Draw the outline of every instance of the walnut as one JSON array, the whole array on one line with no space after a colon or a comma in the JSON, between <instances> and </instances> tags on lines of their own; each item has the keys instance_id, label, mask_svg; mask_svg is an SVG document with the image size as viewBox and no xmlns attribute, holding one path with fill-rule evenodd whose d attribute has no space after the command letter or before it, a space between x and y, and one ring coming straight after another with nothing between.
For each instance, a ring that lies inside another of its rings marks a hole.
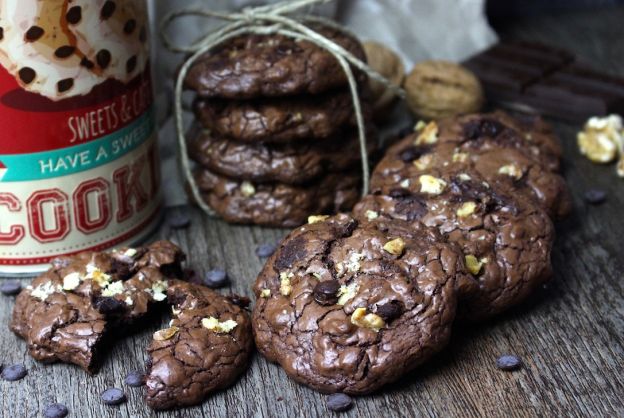
<instances>
[{"instance_id":1,"label":"walnut","mask_svg":"<svg viewBox=\"0 0 624 418\"><path fill-rule=\"evenodd\" d=\"M624 146L624 134L623 123L621 117L617 115L611 115L603 118L595 117L589 118L582 131L577 134L577 140L580 152L593 162L598 163L609 163L613 161L617 158L618 154Z\"/></svg>"},{"instance_id":2,"label":"walnut","mask_svg":"<svg viewBox=\"0 0 624 418\"><path fill-rule=\"evenodd\" d=\"M474 74L460 65L444 61L425 61L416 65L409 75L405 78L404 87L406 91L408 106L415 115L428 119L436 119L459 114L476 112L480 110L484 102L484 98L482 86Z\"/></svg>"},{"instance_id":3,"label":"walnut","mask_svg":"<svg viewBox=\"0 0 624 418\"><path fill-rule=\"evenodd\" d=\"M165 341L171 338L176 334L178 333L179 329L179 328L175 326L171 326L171 327L157 331L153 334L153 339L157 341Z\"/></svg>"},{"instance_id":4,"label":"walnut","mask_svg":"<svg viewBox=\"0 0 624 418\"><path fill-rule=\"evenodd\" d=\"M369 41L363 43L364 48L369 66L392 83L398 86L402 85L405 75L405 68L401 59L397 54L385 46L376 42ZM376 114L383 115L383 110L387 110L397 97L392 92L387 90L384 85L374 80L370 80L370 88L373 105Z\"/></svg>"},{"instance_id":5,"label":"walnut","mask_svg":"<svg viewBox=\"0 0 624 418\"><path fill-rule=\"evenodd\" d=\"M372 313L367 313L367 308L358 308L351 314L351 323L359 327L371 329L376 332L377 332L385 325L385 321L379 315Z\"/></svg>"},{"instance_id":6,"label":"walnut","mask_svg":"<svg viewBox=\"0 0 624 418\"><path fill-rule=\"evenodd\" d=\"M424 193L436 195L441 194L444 190L447 184L444 180L435 177L430 175L422 175L418 178L421 185L421 192Z\"/></svg>"},{"instance_id":7,"label":"walnut","mask_svg":"<svg viewBox=\"0 0 624 418\"><path fill-rule=\"evenodd\" d=\"M386 243L383 247L384 250L389 253L393 255L399 256L403 254L405 247L405 243L403 239L399 237L399 238L394 239L387 242Z\"/></svg>"},{"instance_id":8,"label":"walnut","mask_svg":"<svg viewBox=\"0 0 624 418\"><path fill-rule=\"evenodd\" d=\"M322 222L329 218L329 215L311 215L309 216L308 217L308 224L312 224Z\"/></svg>"}]
</instances>

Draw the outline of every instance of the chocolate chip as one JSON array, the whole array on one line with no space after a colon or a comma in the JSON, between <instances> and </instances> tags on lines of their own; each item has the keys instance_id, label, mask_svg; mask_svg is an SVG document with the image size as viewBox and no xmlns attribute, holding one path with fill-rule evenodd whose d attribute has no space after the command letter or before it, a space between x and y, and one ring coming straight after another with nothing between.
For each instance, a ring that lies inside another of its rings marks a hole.
<instances>
[{"instance_id":1,"label":"chocolate chip","mask_svg":"<svg viewBox=\"0 0 624 418\"><path fill-rule=\"evenodd\" d=\"M225 286L229 283L229 279L225 270L221 269L214 269L207 272L204 278L204 283L207 287L215 289L220 288Z\"/></svg>"},{"instance_id":2,"label":"chocolate chip","mask_svg":"<svg viewBox=\"0 0 624 418\"><path fill-rule=\"evenodd\" d=\"M432 148L428 146L419 145L421 146L411 146L402 150L399 154L399 158L404 162L408 163L413 161L428 153Z\"/></svg>"},{"instance_id":3,"label":"chocolate chip","mask_svg":"<svg viewBox=\"0 0 624 418\"><path fill-rule=\"evenodd\" d=\"M335 304L338 300L338 292L340 288L340 283L336 280L331 280L327 281L322 281L317 284L313 290L313 294L315 301L321 305L331 305Z\"/></svg>"},{"instance_id":4,"label":"chocolate chip","mask_svg":"<svg viewBox=\"0 0 624 418\"><path fill-rule=\"evenodd\" d=\"M226 296L226 298L232 302L234 304L242 308L246 308L250 306L251 300L247 297L232 293L232 294Z\"/></svg>"},{"instance_id":5,"label":"chocolate chip","mask_svg":"<svg viewBox=\"0 0 624 418\"><path fill-rule=\"evenodd\" d=\"M104 404L109 405L119 405L123 403L127 400L125 393L121 389L115 388L110 388L101 393L101 398Z\"/></svg>"},{"instance_id":6,"label":"chocolate chip","mask_svg":"<svg viewBox=\"0 0 624 418\"><path fill-rule=\"evenodd\" d=\"M98 65L101 69L106 69L110 63L111 61L111 54L108 50L104 49L101 49L96 55L96 61Z\"/></svg>"},{"instance_id":7,"label":"chocolate chip","mask_svg":"<svg viewBox=\"0 0 624 418\"><path fill-rule=\"evenodd\" d=\"M428 211L427 206L425 202L421 197L414 195L407 196L395 197L397 200L395 207L396 212L404 216L407 221L411 222L422 218Z\"/></svg>"},{"instance_id":8,"label":"chocolate chip","mask_svg":"<svg viewBox=\"0 0 624 418\"><path fill-rule=\"evenodd\" d=\"M23 364L15 364L3 367L1 375L2 378L7 381L17 381L22 379L29 373Z\"/></svg>"},{"instance_id":9,"label":"chocolate chip","mask_svg":"<svg viewBox=\"0 0 624 418\"><path fill-rule=\"evenodd\" d=\"M127 60L126 65L126 70L129 75L131 73L136 69L137 65L137 57L135 56L133 56Z\"/></svg>"},{"instance_id":10,"label":"chocolate chip","mask_svg":"<svg viewBox=\"0 0 624 418\"><path fill-rule=\"evenodd\" d=\"M497 359L496 364L497 368L506 371L511 371L519 369L523 363L519 357L512 355L503 355Z\"/></svg>"},{"instance_id":11,"label":"chocolate chip","mask_svg":"<svg viewBox=\"0 0 624 418\"><path fill-rule=\"evenodd\" d=\"M3 40L4 36L4 30L1 26L0 28L0 41Z\"/></svg>"},{"instance_id":12,"label":"chocolate chip","mask_svg":"<svg viewBox=\"0 0 624 418\"><path fill-rule=\"evenodd\" d=\"M188 211L184 210L180 210L173 212L169 212L167 216L167 223L170 228L175 229L184 229L189 227L191 223L191 219Z\"/></svg>"},{"instance_id":13,"label":"chocolate chip","mask_svg":"<svg viewBox=\"0 0 624 418\"><path fill-rule=\"evenodd\" d=\"M8 281L3 281L0 285L0 292L5 295L9 296L13 296L18 294L21 290L21 284L19 281L15 280L6 280Z\"/></svg>"},{"instance_id":14,"label":"chocolate chip","mask_svg":"<svg viewBox=\"0 0 624 418\"><path fill-rule=\"evenodd\" d=\"M599 189L590 189L584 192L584 198L586 202L593 205L597 205L601 204L605 202L607 197L607 192L603 190Z\"/></svg>"},{"instance_id":15,"label":"chocolate chip","mask_svg":"<svg viewBox=\"0 0 624 418\"><path fill-rule=\"evenodd\" d=\"M129 19L124 25L123 32L124 30L124 33L129 35L130 34L136 29L136 20L132 19Z\"/></svg>"},{"instance_id":16,"label":"chocolate chip","mask_svg":"<svg viewBox=\"0 0 624 418\"><path fill-rule=\"evenodd\" d=\"M70 56L74 53L76 48L72 46L68 45L66 45L60 47L56 49L54 53L57 58L66 58Z\"/></svg>"},{"instance_id":17,"label":"chocolate chip","mask_svg":"<svg viewBox=\"0 0 624 418\"><path fill-rule=\"evenodd\" d=\"M471 121L465 124L463 127L464 136L470 140L474 140L483 137L487 137L494 138L498 136L506 127L495 119L487 119L475 120Z\"/></svg>"},{"instance_id":18,"label":"chocolate chip","mask_svg":"<svg viewBox=\"0 0 624 418\"><path fill-rule=\"evenodd\" d=\"M116 5L114 1L106 1L104 5L102 6L100 14L100 18L103 20L109 19L112 16L116 9Z\"/></svg>"},{"instance_id":19,"label":"chocolate chip","mask_svg":"<svg viewBox=\"0 0 624 418\"><path fill-rule=\"evenodd\" d=\"M403 311L403 307L401 302L395 300L388 303L382 305L378 305L376 310L376 314L382 317L385 322L390 322L397 318L401 315Z\"/></svg>"},{"instance_id":20,"label":"chocolate chip","mask_svg":"<svg viewBox=\"0 0 624 418\"><path fill-rule=\"evenodd\" d=\"M41 38L44 34L45 33L44 29L38 26L32 26L26 31L25 36L25 40L28 42L32 42L36 41Z\"/></svg>"},{"instance_id":21,"label":"chocolate chip","mask_svg":"<svg viewBox=\"0 0 624 418\"><path fill-rule=\"evenodd\" d=\"M353 401L351 397L345 394L341 393L335 393L327 397L327 406L329 410L336 412L341 412L349 410L353 405Z\"/></svg>"},{"instance_id":22,"label":"chocolate chip","mask_svg":"<svg viewBox=\"0 0 624 418\"><path fill-rule=\"evenodd\" d=\"M97 310L101 313L105 315L113 314L121 312L125 309L125 303L113 297L102 297L97 299L96 299L94 303Z\"/></svg>"},{"instance_id":23,"label":"chocolate chip","mask_svg":"<svg viewBox=\"0 0 624 418\"><path fill-rule=\"evenodd\" d=\"M81 60L80 65L88 69L92 69L95 65L94 63L85 57L84 56Z\"/></svg>"},{"instance_id":24,"label":"chocolate chip","mask_svg":"<svg viewBox=\"0 0 624 418\"><path fill-rule=\"evenodd\" d=\"M388 195L393 198L401 198L406 197L411 195L410 191L408 189L402 188L397 188L390 190Z\"/></svg>"},{"instance_id":25,"label":"chocolate chip","mask_svg":"<svg viewBox=\"0 0 624 418\"><path fill-rule=\"evenodd\" d=\"M125 384L132 387L140 387L144 385L145 385L145 375L143 372L137 371L132 371L127 374L127 375L125 379Z\"/></svg>"},{"instance_id":26,"label":"chocolate chip","mask_svg":"<svg viewBox=\"0 0 624 418\"><path fill-rule=\"evenodd\" d=\"M63 418L67 416L69 411L65 405L58 403L54 403L44 407L43 414L44 418Z\"/></svg>"},{"instance_id":27,"label":"chocolate chip","mask_svg":"<svg viewBox=\"0 0 624 418\"><path fill-rule=\"evenodd\" d=\"M59 93L63 93L69 91L74 85L74 80L71 78L65 78L67 79L60 80L57 84L57 89Z\"/></svg>"},{"instance_id":28,"label":"chocolate chip","mask_svg":"<svg viewBox=\"0 0 624 418\"><path fill-rule=\"evenodd\" d=\"M271 244L265 243L257 246L255 252L258 257L263 258L267 258L271 256L276 252L277 246L276 244Z\"/></svg>"},{"instance_id":29,"label":"chocolate chip","mask_svg":"<svg viewBox=\"0 0 624 418\"><path fill-rule=\"evenodd\" d=\"M275 264L279 271L283 271L292 267L296 262L305 258L307 253L306 249L307 243L304 237L300 236L286 242L282 248L276 260Z\"/></svg>"},{"instance_id":30,"label":"chocolate chip","mask_svg":"<svg viewBox=\"0 0 624 418\"><path fill-rule=\"evenodd\" d=\"M28 67L24 67L19 70L18 74L21 81L25 84L30 84L36 77L36 73L32 68Z\"/></svg>"},{"instance_id":31,"label":"chocolate chip","mask_svg":"<svg viewBox=\"0 0 624 418\"><path fill-rule=\"evenodd\" d=\"M81 6L73 6L67 11L66 16L68 23L74 25L80 22L82 18L82 13Z\"/></svg>"}]
</instances>

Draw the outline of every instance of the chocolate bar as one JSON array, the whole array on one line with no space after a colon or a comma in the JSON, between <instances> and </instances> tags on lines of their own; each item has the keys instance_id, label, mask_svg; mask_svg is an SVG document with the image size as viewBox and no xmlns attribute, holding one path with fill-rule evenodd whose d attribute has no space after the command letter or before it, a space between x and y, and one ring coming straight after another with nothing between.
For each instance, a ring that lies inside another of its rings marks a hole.
<instances>
[{"instance_id":1,"label":"chocolate bar","mask_svg":"<svg viewBox=\"0 0 624 418\"><path fill-rule=\"evenodd\" d=\"M531 113L537 113L574 122L581 122L590 117L624 112L624 78L611 76L597 71L580 63L572 53L562 49L531 42L516 41L500 43L466 61L464 65L476 74L483 84L488 100L492 103L520 111Z\"/></svg>"}]
</instances>

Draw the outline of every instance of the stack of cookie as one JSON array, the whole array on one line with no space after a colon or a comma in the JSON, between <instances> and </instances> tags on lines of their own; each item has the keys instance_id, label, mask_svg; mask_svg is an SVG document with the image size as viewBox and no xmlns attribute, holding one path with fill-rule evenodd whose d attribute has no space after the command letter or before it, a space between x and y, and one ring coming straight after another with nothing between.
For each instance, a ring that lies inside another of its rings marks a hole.
<instances>
[{"instance_id":1,"label":"stack of cookie","mask_svg":"<svg viewBox=\"0 0 624 418\"><path fill-rule=\"evenodd\" d=\"M310 214L349 210L358 200L361 181L361 166L358 133L347 79L337 60L328 52L309 42L295 40L278 35L238 37L201 58L191 67L184 85L197 93L194 109L197 120L189 135L189 154L201 167L195 171L196 182L206 202L216 213L229 222L276 226L296 226L302 224ZM349 35L334 29L318 26L314 30L339 44L363 61L365 57L361 44ZM358 82L363 86L366 78L358 74ZM373 151L375 145L371 139L368 150ZM371 112L365 112L366 120Z\"/></svg>"},{"instance_id":2,"label":"stack of cookie","mask_svg":"<svg viewBox=\"0 0 624 418\"><path fill-rule=\"evenodd\" d=\"M257 348L271 361L278 362L293 379L324 392L369 393L409 372L447 344L453 321L476 321L490 318L523 301L551 277L551 249L554 238L553 220L570 212L570 198L563 178L557 172L562 152L554 135L539 119L521 123L499 112L491 114L463 116L417 125L416 131L390 148L374 172L371 182L372 194L363 198L350 215L311 218L311 223L295 230L284 240L258 276L254 290L257 300L252 319Z\"/></svg>"}]
</instances>

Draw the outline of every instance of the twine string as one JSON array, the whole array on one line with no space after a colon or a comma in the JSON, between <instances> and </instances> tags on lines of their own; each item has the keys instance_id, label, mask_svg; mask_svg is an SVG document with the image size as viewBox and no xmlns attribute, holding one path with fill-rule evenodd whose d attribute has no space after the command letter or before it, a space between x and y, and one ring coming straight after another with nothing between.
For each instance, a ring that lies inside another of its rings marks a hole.
<instances>
[{"instance_id":1,"label":"twine string","mask_svg":"<svg viewBox=\"0 0 624 418\"><path fill-rule=\"evenodd\" d=\"M306 26L304 22L321 24L349 35L353 36L347 29L325 18L306 16L300 20L285 15L298 11L305 7L328 3L334 0L287 0L282 2L264 6L244 8L241 12L225 13L203 9L184 9L175 11L167 15L161 23L160 30L163 43L170 51L191 54L179 70L174 89L174 116L182 170L193 197L201 209L212 217L216 213L204 200L194 178L188 153L184 127L182 97L184 82L189 70L196 61L215 47L241 35L280 35L294 39L308 41L329 52L337 61L344 72L349 84L357 126L362 168L362 195L368 194L370 173L366 137L366 128L359 96L358 85L352 67L356 68L380 83L400 97L405 97L405 91L390 82L340 45ZM168 34L168 28L175 20L190 16L222 20L231 22L185 46L175 44Z\"/></svg>"}]
</instances>

